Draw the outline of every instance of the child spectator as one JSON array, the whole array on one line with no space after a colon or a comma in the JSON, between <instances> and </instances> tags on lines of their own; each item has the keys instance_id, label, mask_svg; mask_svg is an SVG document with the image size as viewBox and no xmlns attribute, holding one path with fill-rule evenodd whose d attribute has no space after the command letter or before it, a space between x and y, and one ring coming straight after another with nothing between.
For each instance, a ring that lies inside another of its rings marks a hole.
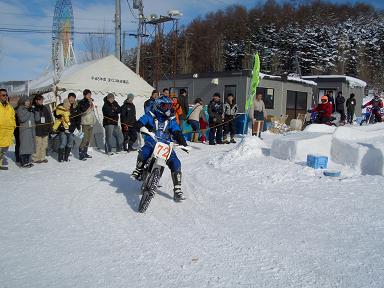
<instances>
[{"instance_id":1,"label":"child spectator","mask_svg":"<svg viewBox=\"0 0 384 288\"><path fill-rule=\"evenodd\" d=\"M58 129L62 124L64 128L66 133L69 133L70 121L70 109L71 105L68 99L63 100L63 105L59 105L55 110L55 116L57 117L52 128L53 132L57 132Z\"/></svg>"}]
</instances>

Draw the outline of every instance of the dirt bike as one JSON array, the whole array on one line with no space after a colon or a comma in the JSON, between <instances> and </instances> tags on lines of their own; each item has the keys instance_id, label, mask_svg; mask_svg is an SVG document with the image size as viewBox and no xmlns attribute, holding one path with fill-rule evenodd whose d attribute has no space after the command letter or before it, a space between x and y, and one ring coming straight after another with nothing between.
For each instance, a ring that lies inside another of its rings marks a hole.
<instances>
[{"instance_id":1,"label":"dirt bike","mask_svg":"<svg viewBox=\"0 0 384 288\"><path fill-rule=\"evenodd\" d=\"M360 122L360 126L367 124L373 124L377 122L377 120L373 112L373 111L372 107L367 107L366 110L365 114L364 112L364 117L362 121ZM380 111L381 116L384 122L384 108L381 108Z\"/></svg>"},{"instance_id":2,"label":"dirt bike","mask_svg":"<svg viewBox=\"0 0 384 288\"><path fill-rule=\"evenodd\" d=\"M171 155L174 147L181 147L171 141L163 141L163 139L150 135L156 142L154 149L151 156L148 160L144 166L143 171L142 177L143 181L141 188L142 197L138 209L140 213L144 213L147 209L153 197L155 196L157 188L167 162ZM182 148L183 151L188 152Z\"/></svg>"}]
</instances>

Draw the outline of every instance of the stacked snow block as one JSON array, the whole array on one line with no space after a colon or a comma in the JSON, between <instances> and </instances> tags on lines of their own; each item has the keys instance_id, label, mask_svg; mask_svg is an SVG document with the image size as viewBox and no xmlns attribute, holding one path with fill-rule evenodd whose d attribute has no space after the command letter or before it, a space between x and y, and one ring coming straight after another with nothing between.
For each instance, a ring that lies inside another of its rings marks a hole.
<instances>
[{"instance_id":1,"label":"stacked snow block","mask_svg":"<svg viewBox=\"0 0 384 288\"><path fill-rule=\"evenodd\" d=\"M308 155L307 156L307 166L308 166L315 169L326 169L327 167L328 162L328 158L327 156L315 155L310 154Z\"/></svg>"}]
</instances>

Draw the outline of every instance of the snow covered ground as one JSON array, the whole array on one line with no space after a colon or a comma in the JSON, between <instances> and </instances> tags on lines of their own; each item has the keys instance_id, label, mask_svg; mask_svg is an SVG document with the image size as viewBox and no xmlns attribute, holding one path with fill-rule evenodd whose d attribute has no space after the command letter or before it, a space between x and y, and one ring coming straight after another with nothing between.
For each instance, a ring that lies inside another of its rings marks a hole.
<instances>
[{"instance_id":1,"label":"snow covered ground","mask_svg":"<svg viewBox=\"0 0 384 288\"><path fill-rule=\"evenodd\" d=\"M196 143L191 144L194 148L190 155L178 152L183 168L183 186L188 199L183 203L173 203L170 174L166 172L161 180L161 187L145 214L138 213L140 183L131 180L129 176L135 164L136 153L114 155L109 157L97 150L92 151L93 159L84 162L73 159L68 163L58 163L49 156L49 162L29 169L20 169L10 160L10 170L0 172L0 287L276 287L383 287L384 279L384 178L380 176L363 176L344 169L341 177L329 178L299 162L295 163L269 156L272 141L280 136L265 134L265 142L251 137L238 144L210 146Z\"/></svg>"}]
</instances>

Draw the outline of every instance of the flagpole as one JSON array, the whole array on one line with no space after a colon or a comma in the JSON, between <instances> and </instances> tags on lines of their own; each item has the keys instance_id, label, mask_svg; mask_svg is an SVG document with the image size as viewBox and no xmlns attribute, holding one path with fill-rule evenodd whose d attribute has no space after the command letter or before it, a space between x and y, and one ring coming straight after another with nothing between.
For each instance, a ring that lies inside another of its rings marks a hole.
<instances>
[{"instance_id":1,"label":"flagpole","mask_svg":"<svg viewBox=\"0 0 384 288\"><path fill-rule=\"evenodd\" d=\"M260 80L259 76L260 72L260 59L258 53L256 53L253 58L252 72L251 79L249 86L248 93L246 101L245 110L246 112L245 119L243 127L243 133L248 134L248 116L250 113L253 106L253 102L256 92ZM244 136L243 139L245 138Z\"/></svg>"}]
</instances>

